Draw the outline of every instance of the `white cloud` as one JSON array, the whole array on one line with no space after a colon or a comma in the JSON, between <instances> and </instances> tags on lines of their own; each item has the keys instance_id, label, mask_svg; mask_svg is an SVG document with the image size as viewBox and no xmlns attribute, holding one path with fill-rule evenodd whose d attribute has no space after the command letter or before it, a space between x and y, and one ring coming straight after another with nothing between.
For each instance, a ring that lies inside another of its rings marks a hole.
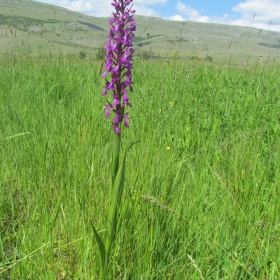
<instances>
[{"instance_id":1,"label":"white cloud","mask_svg":"<svg viewBox=\"0 0 280 280\"><path fill-rule=\"evenodd\" d=\"M181 15L177 14L178 15L171 16L168 18L169 20L178 21L185 21L185 20Z\"/></svg>"},{"instance_id":2,"label":"white cloud","mask_svg":"<svg viewBox=\"0 0 280 280\"><path fill-rule=\"evenodd\" d=\"M91 3L87 1L88 2L86 2L82 0L76 0L78 1L74 1L72 2L72 6L76 11L77 9L77 11L86 9L87 10L91 10L92 8L92 7Z\"/></svg>"},{"instance_id":3,"label":"white cloud","mask_svg":"<svg viewBox=\"0 0 280 280\"><path fill-rule=\"evenodd\" d=\"M108 17L113 13L114 8L111 4L113 0L71 0L37 0L37 1L55 5L63 7L70 10L87 14L92 16L103 17ZM134 0L134 7L139 15L154 16L160 16L154 9L147 7L153 5L162 5L166 4L168 0Z\"/></svg>"},{"instance_id":4,"label":"white cloud","mask_svg":"<svg viewBox=\"0 0 280 280\"><path fill-rule=\"evenodd\" d=\"M134 2L137 6L137 4L146 5L163 5L167 3L169 1L167 0L134 0Z\"/></svg>"},{"instance_id":5,"label":"white cloud","mask_svg":"<svg viewBox=\"0 0 280 280\"><path fill-rule=\"evenodd\" d=\"M175 20L181 15L185 16L187 20L199 22L211 23L215 23L228 24L229 22L229 16L228 14L224 14L222 17L214 16L204 16L194 9L189 5L186 5L179 1L178 1L176 6L177 10L179 13L179 15L176 15L172 17L169 17L169 19L173 19L173 17L175 17Z\"/></svg>"},{"instance_id":6,"label":"white cloud","mask_svg":"<svg viewBox=\"0 0 280 280\"><path fill-rule=\"evenodd\" d=\"M240 18L231 22L231 24L238 25L246 26L250 26L258 28L271 30L280 31L280 0L247 0L247 1L240 3L232 8L233 11L242 14ZM271 26L270 24L271 21Z\"/></svg>"},{"instance_id":7,"label":"white cloud","mask_svg":"<svg viewBox=\"0 0 280 280\"><path fill-rule=\"evenodd\" d=\"M242 2L232 8L233 12L240 14L238 18L238 16L233 17L226 14L222 16L204 16L194 9L189 5L186 5L179 1L177 3L176 7L178 14L169 17L170 20L187 20L199 22L215 23L235 25L256 27L257 28L278 31L280 32L280 0L247 0L244 2Z\"/></svg>"},{"instance_id":8,"label":"white cloud","mask_svg":"<svg viewBox=\"0 0 280 280\"><path fill-rule=\"evenodd\" d=\"M179 0L176 6L176 7L179 13L185 16L187 16L188 20L202 22L209 22L209 17L207 16L201 16L195 9L191 8L191 6L183 4Z\"/></svg>"},{"instance_id":9,"label":"white cloud","mask_svg":"<svg viewBox=\"0 0 280 280\"><path fill-rule=\"evenodd\" d=\"M262 18L266 18L275 19L279 21L280 23L280 1L274 0L248 0L245 2L240 3L232 8L235 11L244 15L252 15L252 13L257 15Z\"/></svg>"},{"instance_id":10,"label":"white cloud","mask_svg":"<svg viewBox=\"0 0 280 280\"><path fill-rule=\"evenodd\" d=\"M37 0L37 1L55 5L63 7L70 10L83 13L94 16L98 16L103 17L110 16L113 10L113 8L111 5L111 0L76 0L73 1L69 0Z\"/></svg>"},{"instance_id":11,"label":"white cloud","mask_svg":"<svg viewBox=\"0 0 280 280\"><path fill-rule=\"evenodd\" d=\"M134 7L136 11L137 14L140 15L148 16L159 17L159 15L154 9L146 7L147 6L141 5L134 5Z\"/></svg>"}]
</instances>

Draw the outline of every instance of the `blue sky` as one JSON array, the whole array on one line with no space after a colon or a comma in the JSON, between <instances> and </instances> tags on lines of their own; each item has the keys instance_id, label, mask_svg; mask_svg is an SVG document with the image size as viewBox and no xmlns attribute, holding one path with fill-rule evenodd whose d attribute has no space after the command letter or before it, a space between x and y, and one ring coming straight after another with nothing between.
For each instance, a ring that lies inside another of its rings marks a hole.
<instances>
[{"instance_id":1,"label":"blue sky","mask_svg":"<svg viewBox=\"0 0 280 280\"><path fill-rule=\"evenodd\" d=\"M186 21L191 21L226 24L233 25L249 26L274 31L280 31L280 0L245 0L241 1L237 0L222 0L218 1L204 0L134 0L134 8L136 9L136 13L140 15L161 17L169 20ZM110 16L113 9L111 5L112 0L37 0L37 1L56 5L75 11L94 16L100 17Z\"/></svg>"},{"instance_id":2,"label":"blue sky","mask_svg":"<svg viewBox=\"0 0 280 280\"><path fill-rule=\"evenodd\" d=\"M225 1L221 1L219 4L212 1L204 1L206 0L200 1L193 0L191 1L181 0L180 2L187 7L191 8L195 10L202 15L206 15L210 16L211 15L222 16L227 13L228 14L232 12L231 8L240 2L238 1L232 1L227 0ZM156 8L160 11L161 17L163 16L167 18L175 14L178 14L178 10L177 7L178 1L173 0L173 1L168 1L167 0L166 5L163 5Z\"/></svg>"}]
</instances>

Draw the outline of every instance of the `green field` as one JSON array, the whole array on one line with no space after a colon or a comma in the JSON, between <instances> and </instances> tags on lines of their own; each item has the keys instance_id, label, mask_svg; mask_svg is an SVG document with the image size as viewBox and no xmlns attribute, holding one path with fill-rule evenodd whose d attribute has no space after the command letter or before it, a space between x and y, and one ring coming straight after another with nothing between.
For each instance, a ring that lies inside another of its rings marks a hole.
<instances>
[{"instance_id":1,"label":"green field","mask_svg":"<svg viewBox=\"0 0 280 280\"><path fill-rule=\"evenodd\" d=\"M266 62L253 61L248 65L234 66L229 59L223 64L190 59L180 60L136 60L133 69L134 93L130 95L133 106L130 110L131 127L123 130L123 147L139 141L128 153L122 222L113 250L109 267L109 279L280 279L280 197L279 193L280 177L280 104L279 65L270 61ZM113 136L110 120L104 118L105 97L100 96L105 82L100 76L100 62L61 56L49 58L1 55L0 60L1 71L0 85L0 279L98 279L99 260L97 246L90 223L92 221L103 237L108 207L108 186Z\"/></svg>"}]
</instances>

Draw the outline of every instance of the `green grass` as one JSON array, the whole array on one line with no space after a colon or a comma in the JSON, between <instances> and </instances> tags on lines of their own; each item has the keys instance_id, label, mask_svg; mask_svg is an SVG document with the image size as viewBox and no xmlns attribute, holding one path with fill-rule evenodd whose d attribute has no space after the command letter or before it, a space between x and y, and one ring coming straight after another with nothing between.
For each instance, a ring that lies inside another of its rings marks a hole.
<instances>
[{"instance_id":1,"label":"green grass","mask_svg":"<svg viewBox=\"0 0 280 280\"><path fill-rule=\"evenodd\" d=\"M134 62L134 93L130 95L133 106L130 110L131 127L123 130L123 143L125 147L136 141L141 141L130 150L128 155L122 226L113 249L109 273L113 279L280 279L280 237L279 165L280 113L279 65L263 65L253 64L250 68L191 61L171 61ZM109 120L105 119L103 110L106 100L101 95L104 83L99 74L100 63L63 58L54 58L6 57L2 56L1 61L0 95L0 279L98 279L98 250L90 223L91 219L101 235L106 223L106 217L113 132Z\"/></svg>"}]
</instances>

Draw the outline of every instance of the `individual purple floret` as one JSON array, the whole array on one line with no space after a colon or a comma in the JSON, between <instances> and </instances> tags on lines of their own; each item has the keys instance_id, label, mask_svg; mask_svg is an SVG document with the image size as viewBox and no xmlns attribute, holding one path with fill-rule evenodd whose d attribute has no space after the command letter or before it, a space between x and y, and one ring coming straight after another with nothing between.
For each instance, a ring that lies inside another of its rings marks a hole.
<instances>
[{"instance_id":1,"label":"individual purple floret","mask_svg":"<svg viewBox=\"0 0 280 280\"><path fill-rule=\"evenodd\" d=\"M132 83L132 75L131 70L133 67L132 63L133 59L132 55L134 51L132 42L136 28L134 19L132 17L136 10L132 10L132 4L133 0L114 0L111 4L115 7L115 11L110 19L110 24L111 26L109 35L107 36L108 40L105 48L107 61L106 63L105 72L102 76L103 78L107 77L108 73L111 73L111 80L107 79L104 88L103 95L107 94L108 90L112 91L113 102L111 104L108 100L105 109L107 119L109 116L111 111L113 111L115 115L114 119L112 123L116 134L121 133L120 126L123 120L126 127L129 127L129 118L128 113L124 113L125 106L132 107L127 94L127 89L128 87L130 92L133 92Z\"/></svg>"}]
</instances>

